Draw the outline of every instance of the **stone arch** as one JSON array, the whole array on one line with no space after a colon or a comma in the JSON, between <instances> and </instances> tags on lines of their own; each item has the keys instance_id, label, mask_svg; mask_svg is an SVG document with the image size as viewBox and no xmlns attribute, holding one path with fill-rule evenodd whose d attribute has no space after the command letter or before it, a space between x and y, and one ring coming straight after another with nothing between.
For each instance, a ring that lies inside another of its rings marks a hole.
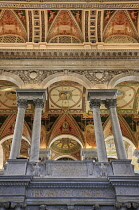
<instances>
[{"instance_id":1,"label":"stone arch","mask_svg":"<svg viewBox=\"0 0 139 210\"><path fill-rule=\"evenodd\" d=\"M132 141L128 138L124 136L123 137L123 141L128 142L126 143L130 144L129 149L128 147L128 152L127 156L128 154L128 159L132 159L132 162L135 161L133 160L137 158L133 158L133 153L136 148ZM110 135L105 138L105 142L107 142L109 140L113 139L113 135ZM109 158L113 157L114 158L118 158L115 156L110 156L112 157L108 156ZM135 162L134 163L135 165Z\"/></svg>"},{"instance_id":2,"label":"stone arch","mask_svg":"<svg viewBox=\"0 0 139 210\"><path fill-rule=\"evenodd\" d=\"M61 158L71 158L73 160L78 160L76 158L70 155L62 155L57 157L53 160L57 160Z\"/></svg>"},{"instance_id":3,"label":"stone arch","mask_svg":"<svg viewBox=\"0 0 139 210\"><path fill-rule=\"evenodd\" d=\"M76 141L80 144L81 148L83 148L83 145L81 141L76 137L70 134L61 134L63 135L59 135L53 138L49 144L48 147L50 148L53 143L57 140L61 138L71 138Z\"/></svg>"},{"instance_id":4,"label":"stone arch","mask_svg":"<svg viewBox=\"0 0 139 210\"><path fill-rule=\"evenodd\" d=\"M86 88L87 89L92 89L94 87L93 83L90 82L85 76L74 73L65 74L63 73L57 73L52 75L51 75L44 79L41 83L41 87L44 88L44 89L49 87L50 85L56 83L54 82L65 81L71 81L76 82L80 84Z\"/></svg>"},{"instance_id":5,"label":"stone arch","mask_svg":"<svg viewBox=\"0 0 139 210\"><path fill-rule=\"evenodd\" d=\"M111 80L108 85L109 90L110 89L113 88L118 84L125 81L139 81L139 74L135 75L137 74L131 75L129 75L125 73L121 73L123 74L120 74L111 79Z\"/></svg>"},{"instance_id":6,"label":"stone arch","mask_svg":"<svg viewBox=\"0 0 139 210\"><path fill-rule=\"evenodd\" d=\"M16 75L8 72L3 72L1 75L0 80L4 80L9 81L15 84L20 88L24 88L24 83L19 76Z\"/></svg>"},{"instance_id":7,"label":"stone arch","mask_svg":"<svg viewBox=\"0 0 139 210\"><path fill-rule=\"evenodd\" d=\"M8 139L12 139L13 137L13 135L14 134L3 137L0 141L0 170L3 166L3 152L2 143L8 140ZM30 141L24 136L22 136L22 139L28 142L29 146L30 145Z\"/></svg>"}]
</instances>

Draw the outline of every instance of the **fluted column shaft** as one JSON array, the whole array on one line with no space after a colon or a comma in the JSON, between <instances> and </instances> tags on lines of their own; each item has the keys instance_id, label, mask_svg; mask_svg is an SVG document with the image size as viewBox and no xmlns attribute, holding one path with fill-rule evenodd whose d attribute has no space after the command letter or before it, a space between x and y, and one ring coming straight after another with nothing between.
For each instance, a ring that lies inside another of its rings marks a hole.
<instances>
[{"instance_id":1,"label":"fluted column shaft","mask_svg":"<svg viewBox=\"0 0 139 210\"><path fill-rule=\"evenodd\" d=\"M32 139L31 147L30 156L30 161L33 162L38 162L39 158L40 142L41 125L41 120L42 112L43 104L44 106L43 100L39 99L35 100L34 101L35 107L35 111L33 124Z\"/></svg>"},{"instance_id":2,"label":"fluted column shaft","mask_svg":"<svg viewBox=\"0 0 139 210\"><path fill-rule=\"evenodd\" d=\"M15 125L13 138L12 143L10 155L10 159L15 159L19 156L20 152L21 143L22 137L22 133L24 121L25 111L27 107L27 101L23 99L19 99L21 100L18 100L17 105L18 105L18 109L16 121Z\"/></svg>"},{"instance_id":3,"label":"fluted column shaft","mask_svg":"<svg viewBox=\"0 0 139 210\"><path fill-rule=\"evenodd\" d=\"M116 101L117 103L116 99L107 99L105 104L107 109L109 109L112 126L112 129L114 137L114 140L116 148L118 159L127 159L126 154L126 153L123 140L122 134L118 118L116 108Z\"/></svg>"},{"instance_id":4,"label":"fluted column shaft","mask_svg":"<svg viewBox=\"0 0 139 210\"><path fill-rule=\"evenodd\" d=\"M107 156L105 143L104 138L103 130L100 114L100 109L101 101L98 99L94 99L90 101L90 108L91 108L93 112L94 124L95 135L97 148L98 160L100 162L106 162L108 161Z\"/></svg>"}]
</instances>

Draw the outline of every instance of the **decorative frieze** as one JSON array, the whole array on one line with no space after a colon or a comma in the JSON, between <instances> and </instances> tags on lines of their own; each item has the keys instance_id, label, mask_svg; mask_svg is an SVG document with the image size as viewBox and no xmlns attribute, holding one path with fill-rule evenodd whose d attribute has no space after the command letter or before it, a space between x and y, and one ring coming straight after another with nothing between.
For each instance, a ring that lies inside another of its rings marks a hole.
<instances>
[{"instance_id":1,"label":"decorative frieze","mask_svg":"<svg viewBox=\"0 0 139 210\"><path fill-rule=\"evenodd\" d=\"M22 58L35 59L64 59L76 59L80 58L85 59L92 59L90 60L97 59L138 59L139 57L139 50L135 49L136 50L130 49L120 49L122 50L116 49L86 49L88 50L82 49L77 49L79 50L73 49L47 49L49 50L43 49L0 49L0 58L3 59L7 58L7 59L11 58L16 59Z\"/></svg>"},{"instance_id":2,"label":"decorative frieze","mask_svg":"<svg viewBox=\"0 0 139 210\"><path fill-rule=\"evenodd\" d=\"M92 0L85 0L88 3L81 3L85 1L83 0L79 0L81 1L78 3L68 3L63 0L61 0L65 2L64 3L60 3L56 0L52 0L54 1L51 3L33 3L35 2L30 3L26 0L27 2L28 3L18 2L10 3L8 2L7 4L7 1L0 3L0 8L5 9L3 8L18 9L29 9L27 8L34 9L71 9L130 9L138 9L139 7L139 5L138 0L131 0L132 1L128 3L126 2L124 3L119 1L118 3L114 3L114 0L110 3L99 3L103 0L94 0L92 4ZM42 1L46 1L44 0L39 0ZM71 2L73 1L75 0L71 0ZM137 3L135 2L137 1Z\"/></svg>"},{"instance_id":3,"label":"decorative frieze","mask_svg":"<svg viewBox=\"0 0 139 210\"><path fill-rule=\"evenodd\" d=\"M139 70L132 70L128 69L118 70L102 70L98 69L86 70L75 70L70 69L66 70L66 72L67 75L72 75L73 73L84 76L86 78L91 82L95 84L107 84L113 77L123 73L124 74L127 76L134 75L138 76L139 74ZM14 75L18 75L22 80L25 84L37 84L41 83L44 79L51 75L60 74L58 73L65 75L65 69L57 70L44 70L38 68L33 70L33 69L20 70L15 70L1 69L0 74L8 73L12 73Z\"/></svg>"}]
</instances>

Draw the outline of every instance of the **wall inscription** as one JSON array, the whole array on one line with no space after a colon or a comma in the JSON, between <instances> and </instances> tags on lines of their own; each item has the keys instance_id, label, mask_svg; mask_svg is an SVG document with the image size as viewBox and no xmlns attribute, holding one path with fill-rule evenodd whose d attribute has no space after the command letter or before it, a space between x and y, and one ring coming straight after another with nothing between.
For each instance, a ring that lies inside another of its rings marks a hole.
<instances>
[{"instance_id":1,"label":"wall inscription","mask_svg":"<svg viewBox=\"0 0 139 210\"><path fill-rule=\"evenodd\" d=\"M109 189L104 189L106 190L100 189L101 190L95 189L82 189L78 190L74 189L61 189L63 190L57 189L45 189L39 190L41 189L36 189L34 190L28 190L28 196L31 197L43 197L47 198L62 197L60 198L67 197L74 197L79 198L77 197L90 198L114 198L115 196L113 190Z\"/></svg>"}]
</instances>

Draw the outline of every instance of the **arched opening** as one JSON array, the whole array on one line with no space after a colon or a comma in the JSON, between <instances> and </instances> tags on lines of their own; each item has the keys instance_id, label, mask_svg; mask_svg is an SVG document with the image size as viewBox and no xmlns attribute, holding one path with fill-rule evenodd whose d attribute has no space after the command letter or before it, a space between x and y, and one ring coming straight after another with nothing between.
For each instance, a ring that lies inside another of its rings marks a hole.
<instances>
[{"instance_id":1,"label":"arched opening","mask_svg":"<svg viewBox=\"0 0 139 210\"><path fill-rule=\"evenodd\" d=\"M134 144L133 144L131 140L126 137L123 136L123 139L126 151L127 157L127 158L132 160L132 164L134 165L134 169L139 169L139 167L137 161L137 157L134 156L134 151L136 148ZM113 159L117 159L117 156L116 149L113 136L109 136L105 139L106 145L107 155L109 160Z\"/></svg>"},{"instance_id":2,"label":"arched opening","mask_svg":"<svg viewBox=\"0 0 139 210\"><path fill-rule=\"evenodd\" d=\"M71 160L69 159L75 160L79 160L81 159L80 154L81 148L83 148L83 146L80 140L76 137L72 135L66 134L68 135L60 135L54 138L51 142L49 146L49 147L51 150L51 158L54 160L61 160L61 157L64 160Z\"/></svg>"},{"instance_id":3,"label":"arched opening","mask_svg":"<svg viewBox=\"0 0 139 210\"><path fill-rule=\"evenodd\" d=\"M13 135L9 135L5 137L0 140L0 169L2 169L4 164L5 164L8 158L9 158L11 146L12 141L13 137ZM30 145L30 141L24 136L22 136L21 149L20 155L19 158L28 158L28 152Z\"/></svg>"}]
</instances>

